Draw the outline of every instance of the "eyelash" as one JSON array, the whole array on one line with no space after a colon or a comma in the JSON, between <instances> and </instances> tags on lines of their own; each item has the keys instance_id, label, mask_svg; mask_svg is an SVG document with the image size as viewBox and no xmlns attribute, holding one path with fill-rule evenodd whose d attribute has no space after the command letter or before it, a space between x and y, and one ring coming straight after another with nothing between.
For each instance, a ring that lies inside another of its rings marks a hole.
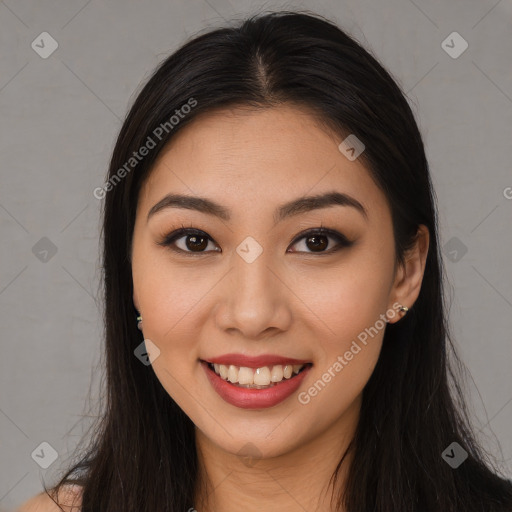
<instances>
[{"instance_id":1,"label":"eyelash","mask_svg":"<svg viewBox=\"0 0 512 512\"><path fill-rule=\"evenodd\" d=\"M327 251L313 252L315 251L294 251L300 254L308 254L327 255L336 252L342 248L349 248L354 242L347 239L343 234L331 229L321 227L306 230L298 235L292 240L291 245L294 245L301 240L314 235L327 236L336 239L339 244L334 248ZM194 256L206 254L212 251L186 251L182 249L178 248L173 245L175 241L188 235L194 235L206 238L215 243L212 238L203 231L190 227L181 226L183 227L174 231L165 236L163 240L156 244L166 247L177 253ZM214 252L222 252L220 251L213 251Z\"/></svg>"}]
</instances>

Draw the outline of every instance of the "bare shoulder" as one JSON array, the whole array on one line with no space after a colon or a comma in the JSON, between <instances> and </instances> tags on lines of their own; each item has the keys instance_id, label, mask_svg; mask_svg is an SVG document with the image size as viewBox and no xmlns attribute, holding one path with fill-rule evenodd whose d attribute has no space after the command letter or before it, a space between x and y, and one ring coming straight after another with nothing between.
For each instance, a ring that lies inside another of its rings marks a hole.
<instances>
[{"instance_id":1,"label":"bare shoulder","mask_svg":"<svg viewBox=\"0 0 512 512\"><path fill-rule=\"evenodd\" d=\"M63 512L80 512L81 500L81 495L82 487L74 485L63 486L57 497L54 493L51 493L55 501L45 492L40 493L24 503L18 508L16 512ZM60 507L54 502L57 501Z\"/></svg>"}]
</instances>

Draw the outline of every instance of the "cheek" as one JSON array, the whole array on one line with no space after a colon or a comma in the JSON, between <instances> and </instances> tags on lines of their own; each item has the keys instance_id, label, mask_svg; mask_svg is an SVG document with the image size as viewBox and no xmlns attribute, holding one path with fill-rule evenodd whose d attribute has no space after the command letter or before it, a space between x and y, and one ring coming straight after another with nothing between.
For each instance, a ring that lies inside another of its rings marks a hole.
<instances>
[{"instance_id":1,"label":"cheek","mask_svg":"<svg viewBox=\"0 0 512 512\"><path fill-rule=\"evenodd\" d=\"M198 364L201 334L199 328L197 313L201 305L201 299L209 288L196 282L193 277L194 273L181 269L173 268L169 265L154 261L152 265L146 265L142 268L134 267L134 283L143 314L143 337L152 341L161 352L152 364L152 369L165 390L189 417L201 417L201 410L197 408L197 399L192 398L200 393L195 388L202 380L202 369Z\"/></svg>"},{"instance_id":2,"label":"cheek","mask_svg":"<svg viewBox=\"0 0 512 512\"><path fill-rule=\"evenodd\" d=\"M318 361L304 391L299 397L299 402L314 410L314 416L318 422L329 422L346 412L361 393L371 376L379 357L384 333L387 324L379 317L385 310L382 294L375 287L371 280L350 280L338 288L333 285L329 292L316 301L312 308L321 320L315 320L311 333L312 339L318 340L317 351Z\"/></svg>"},{"instance_id":3,"label":"cheek","mask_svg":"<svg viewBox=\"0 0 512 512\"><path fill-rule=\"evenodd\" d=\"M168 361L174 367L178 365L186 367L188 363L195 362L198 358L196 345L200 337L197 331L197 311L201 304L201 300L209 288L204 278L200 282L197 277L204 273L192 271L169 263L161 255L157 258L142 253L134 256L132 267L133 283L141 310L143 318L143 329L144 337L154 342L160 350L164 360Z\"/></svg>"},{"instance_id":4,"label":"cheek","mask_svg":"<svg viewBox=\"0 0 512 512\"><path fill-rule=\"evenodd\" d=\"M370 252L365 253L361 250L347 258L338 266L331 266L326 270L319 269L305 272L300 279L296 281L297 294L311 312L309 316L326 335L326 339L336 345L344 346L366 329L374 325L386 311L391 287L393 266L392 259L381 255L380 260Z\"/></svg>"},{"instance_id":5,"label":"cheek","mask_svg":"<svg viewBox=\"0 0 512 512\"><path fill-rule=\"evenodd\" d=\"M315 373L306 392L310 397L319 396L318 405L325 402L326 408L321 410L340 410L348 406L356 396L360 394L370 377L378 359L386 326L385 318L392 279L393 263L391 250L387 247L388 253L384 250L378 255L372 250L361 250L343 260L342 264L323 273L319 271L305 273L302 279L297 281L300 289L297 293L314 315L309 312L311 336L318 341L318 352L320 356Z\"/></svg>"}]
</instances>

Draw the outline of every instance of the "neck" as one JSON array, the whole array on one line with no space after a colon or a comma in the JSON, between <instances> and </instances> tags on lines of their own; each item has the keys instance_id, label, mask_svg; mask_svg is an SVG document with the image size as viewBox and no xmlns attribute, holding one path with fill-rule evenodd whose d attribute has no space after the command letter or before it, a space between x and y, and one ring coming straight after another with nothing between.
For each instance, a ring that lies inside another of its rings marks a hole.
<instances>
[{"instance_id":1,"label":"neck","mask_svg":"<svg viewBox=\"0 0 512 512\"><path fill-rule=\"evenodd\" d=\"M281 512L326 511L341 512L336 507L337 498L340 492L344 490L348 470L352 457L351 452L347 454L339 470L335 489L330 479L355 433L360 407L360 401L356 400L341 418L319 436L278 456L258 459L248 459L224 450L204 435L200 430L196 428L196 442L199 461L199 471L195 505L198 512L237 512L242 509L248 512L267 510L277 510Z\"/></svg>"}]
</instances>

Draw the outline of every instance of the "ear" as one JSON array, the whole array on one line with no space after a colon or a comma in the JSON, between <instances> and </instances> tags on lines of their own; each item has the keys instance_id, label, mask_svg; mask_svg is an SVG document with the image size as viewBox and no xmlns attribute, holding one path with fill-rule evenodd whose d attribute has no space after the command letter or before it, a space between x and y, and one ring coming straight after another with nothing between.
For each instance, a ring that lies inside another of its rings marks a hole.
<instances>
[{"instance_id":1,"label":"ear","mask_svg":"<svg viewBox=\"0 0 512 512\"><path fill-rule=\"evenodd\" d=\"M419 295L423 278L428 251L430 238L428 228L424 225L420 225L418 229L413 247L405 254L405 261L404 265L399 265L396 273L395 280L390 295L390 302L389 309L392 309L392 305L398 302L401 305L411 308ZM389 323L394 323L401 319L402 315L394 315L394 317L388 319Z\"/></svg>"}]
</instances>

